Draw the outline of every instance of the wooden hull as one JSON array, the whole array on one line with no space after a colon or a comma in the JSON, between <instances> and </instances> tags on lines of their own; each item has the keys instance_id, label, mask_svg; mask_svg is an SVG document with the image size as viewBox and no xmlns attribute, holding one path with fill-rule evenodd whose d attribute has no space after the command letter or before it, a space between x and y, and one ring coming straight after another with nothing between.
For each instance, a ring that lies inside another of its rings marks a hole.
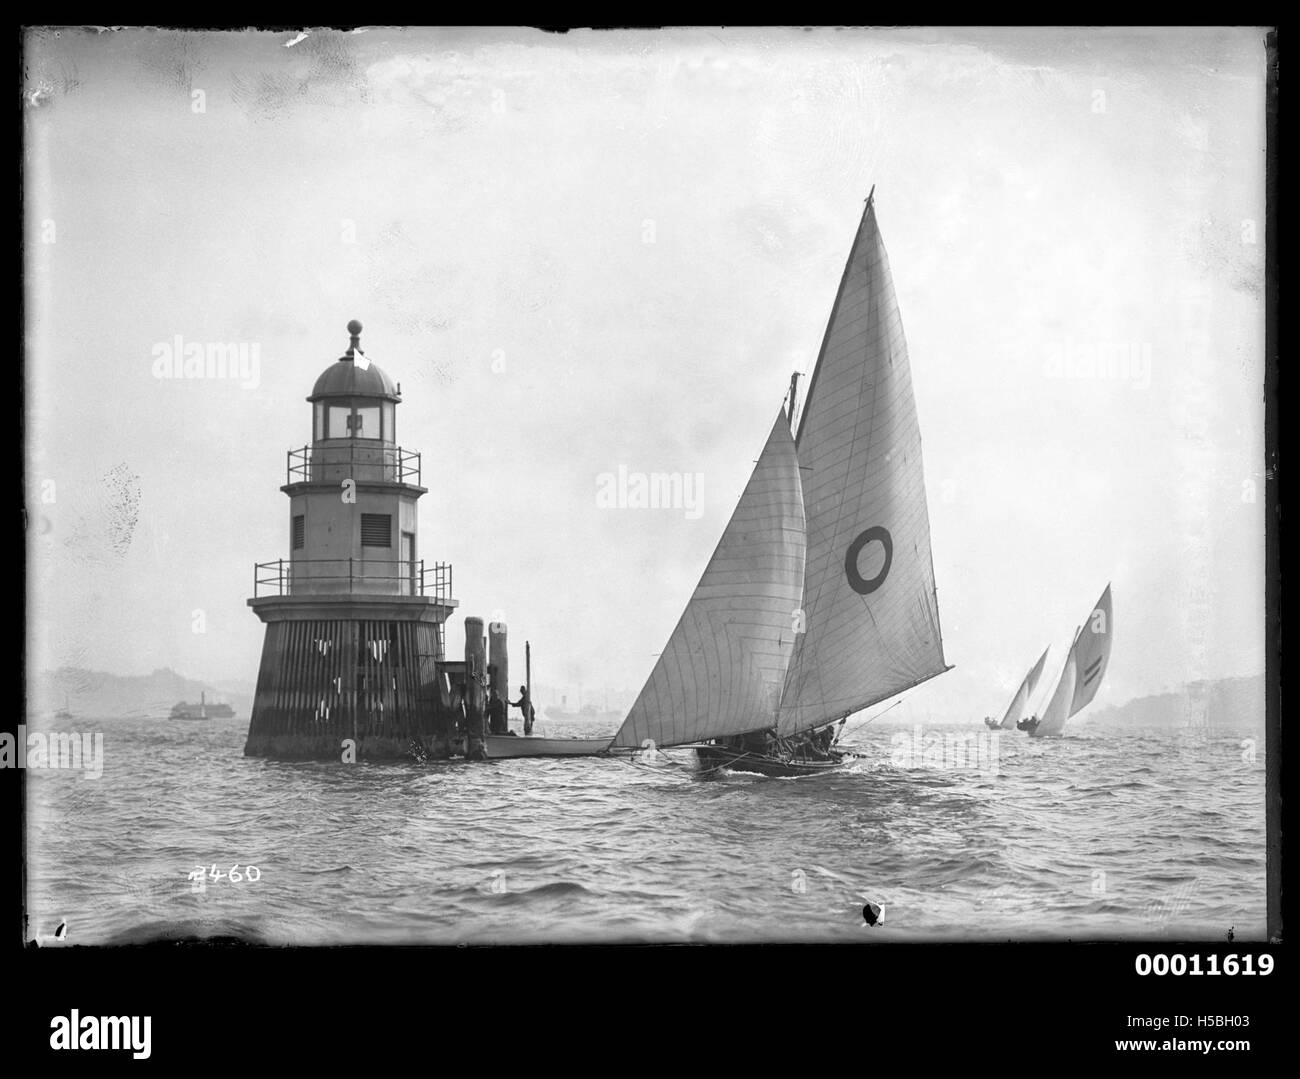
<instances>
[{"instance_id":1,"label":"wooden hull","mask_svg":"<svg viewBox=\"0 0 1300 1079\"><path fill-rule=\"evenodd\" d=\"M696 749L702 769L712 771L724 768L734 771L749 772L771 777L790 778L822 774L838 770L849 755L833 750L831 760L788 760L716 746L705 746Z\"/></svg>"},{"instance_id":2,"label":"wooden hull","mask_svg":"<svg viewBox=\"0 0 1300 1079\"><path fill-rule=\"evenodd\" d=\"M611 739L608 735L602 738L548 738L532 736L488 735L483 738L484 753L485 759L504 759L534 757L558 757L603 755L608 751Z\"/></svg>"}]
</instances>

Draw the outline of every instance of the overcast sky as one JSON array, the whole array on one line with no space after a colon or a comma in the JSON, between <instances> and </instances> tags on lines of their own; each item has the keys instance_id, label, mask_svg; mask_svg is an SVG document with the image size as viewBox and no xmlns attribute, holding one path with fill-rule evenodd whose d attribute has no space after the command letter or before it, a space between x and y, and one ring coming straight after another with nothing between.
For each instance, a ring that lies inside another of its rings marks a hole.
<instances>
[{"instance_id":1,"label":"overcast sky","mask_svg":"<svg viewBox=\"0 0 1300 1079\"><path fill-rule=\"evenodd\" d=\"M420 555L453 562L460 609L449 636L453 655L463 648L462 615L506 618L520 674L524 638L532 640L538 684L639 689L681 612L745 484L794 369L812 368L864 199L872 184L908 339L923 444L940 611L951 672L912 693L910 706L946 715L997 712L1046 643L1069 638L1107 581L1114 581L1116 646L1101 703L1263 667L1263 463L1264 57L1261 31L761 30L588 33L372 30L345 34L118 32L38 32L27 38L25 184L27 280L25 370L31 664L145 673L163 666L220 683L255 681L264 627L246 606L254 563L289 555L284 451L310 440L310 387L347 346L346 321L361 319L365 352L402 385L398 441L423 453ZM181 340L257 346L258 383L155 378L157 347ZM699 475L699 511L602 508L598 478L618 470Z\"/></svg>"}]
</instances>

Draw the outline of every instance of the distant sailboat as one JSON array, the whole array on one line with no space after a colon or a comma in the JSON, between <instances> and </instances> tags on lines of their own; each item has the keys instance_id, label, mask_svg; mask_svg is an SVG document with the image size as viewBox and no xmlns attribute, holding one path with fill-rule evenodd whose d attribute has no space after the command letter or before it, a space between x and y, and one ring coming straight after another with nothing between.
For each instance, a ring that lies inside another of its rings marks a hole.
<instances>
[{"instance_id":1,"label":"distant sailboat","mask_svg":"<svg viewBox=\"0 0 1300 1079\"><path fill-rule=\"evenodd\" d=\"M57 710L54 714L54 718L59 719L66 719L75 718L73 714L70 710L69 697L65 692L65 703L63 708Z\"/></svg>"},{"instance_id":2,"label":"distant sailboat","mask_svg":"<svg viewBox=\"0 0 1300 1079\"><path fill-rule=\"evenodd\" d=\"M1067 720L1078 713L1092 701L1102 681L1109 660L1113 637L1113 618L1111 588L1108 584L1084 624L1077 630L1065 660L1060 677L1044 711L1037 723L1027 727L1031 737L1059 736Z\"/></svg>"},{"instance_id":3,"label":"distant sailboat","mask_svg":"<svg viewBox=\"0 0 1300 1079\"><path fill-rule=\"evenodd\" d=\"M1020 718L1025 716L1025 710L1042 673L1050 649L1045 649L1035 664L1026 674L1000 722L989 720L985 723L993 729L1013 729Z\"/></svg>"}]
</instances>

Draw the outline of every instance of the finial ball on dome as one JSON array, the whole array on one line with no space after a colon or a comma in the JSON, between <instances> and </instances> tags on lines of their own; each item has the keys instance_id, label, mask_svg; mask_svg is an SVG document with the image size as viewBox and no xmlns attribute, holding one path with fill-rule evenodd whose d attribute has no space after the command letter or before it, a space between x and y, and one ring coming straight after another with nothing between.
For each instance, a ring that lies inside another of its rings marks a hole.
<instances>
[{"instance_id":1,"label":"finial ball on dome","mask_svg":"<svg viewBox=\"0 0 1300 1079\"><path fill-rule=\"evenodd\" d=\"M353 319L347 325L347 329L350 335L355 336L359 335L362 331L363 327L360 321Z\"/></svg>"}]
</instances>

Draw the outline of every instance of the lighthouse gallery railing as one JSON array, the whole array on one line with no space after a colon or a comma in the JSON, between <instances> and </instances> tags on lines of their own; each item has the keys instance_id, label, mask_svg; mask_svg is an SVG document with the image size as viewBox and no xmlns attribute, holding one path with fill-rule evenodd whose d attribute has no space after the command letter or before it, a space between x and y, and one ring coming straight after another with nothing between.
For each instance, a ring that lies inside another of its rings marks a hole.
<instances>
[{"instance_id":1,"label":"lighthouse gallery railing","mask_svg":"<svg viewBox=\"0 0 1300 1079\"><path fill-rule=\"evenodd\" d=\"M452 597L452 564L440 562L426 564L424 560L389 560L365 558L341 559L282 559L254 565L254 597L351 593L364 594L426 596L442 601Z\"/></svg>"},{"instance_id":2,"label":"lighthouse gallery railing","mask_svg":"<svg viewBox=\"0 0 1300 1079\"><path fill-rule=\"evenodd\" d=\"M421 456L419 452L371 441L360 440L347 445L305 446L287 451L286 480L288 484L311 482L334 482L343 478L351 478L357 481L411 483L419 487L421 480Z\"/></svg>"}]
</instances>

